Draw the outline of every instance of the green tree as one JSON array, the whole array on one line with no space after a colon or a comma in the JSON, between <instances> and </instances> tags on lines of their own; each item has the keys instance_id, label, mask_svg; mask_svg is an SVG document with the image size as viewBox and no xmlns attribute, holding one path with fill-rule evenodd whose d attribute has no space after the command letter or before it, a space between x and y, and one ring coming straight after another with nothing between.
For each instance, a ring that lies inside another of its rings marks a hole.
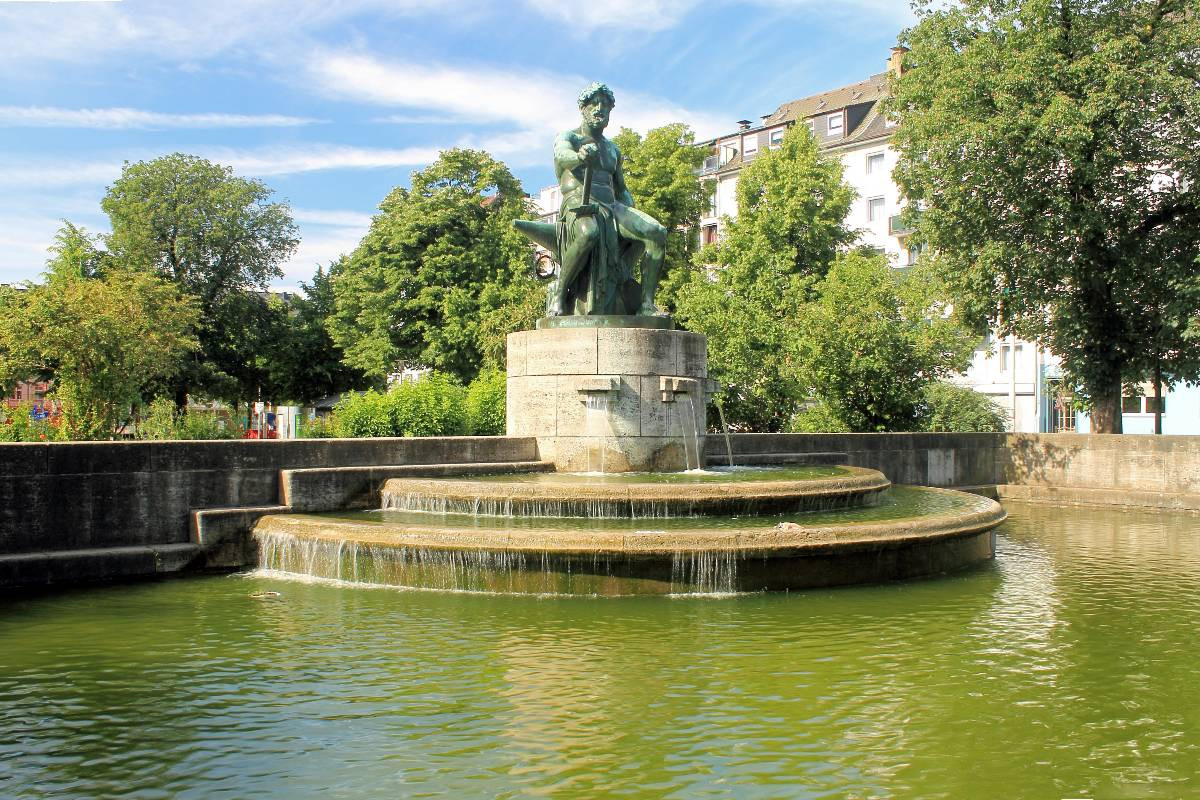
<instances>
[{"instance_id":1,"label":"green tree","mask_svg":"<svg viewBox=\"0 0 1200 800\"><path fill-rule=\"evenodd\" d=\"M920 3L918 24L905 34L910 68L893 86L893 109L901 120L895 140L903 156L895 175L910 202L923 208L917 234L934 247L967 315L1048 347L1063 359L1066 376L1092 404L1095 432L1121 432L1121 385L1146 378L1156 368L1168 379L1200 378L1200 362L1183 335L1198 306L1196 256L1200 249L1200 20L1192 0L958 0L936 7Z\"/></svg>"},{"instance_id":2,"label":"green tree","mask_svg":"<svg viewBox=\"0 0 1200 800\"><path fill-rule=\"evenodd\" d=\"M520 306L521 298L532 293L534 287L528 242L511 227L512 220L529 216L522 187L506 166L481 151L453 149L444 151L436 162L412 174L411 189L396 188L386 197L364 240L332 275L334 309L327 324L334 343L344 351L346 362L378 381L401 364L435 367L468 382L484 362L484 349L494 348L495 328L483 329L480 322L496 309Z\"/></svg>"},{"instance_id":3,"label":"green tree","mask_svg":"<svg viewBox=\"0 0 1200 800\"><path fill-rule=\"evenodd\" d=\"M926 422L925 389L936 380L966 369L976 338L948 315L939 282L919 268L906 275L888 265L885 257L856 251L840 256L817 289L818 298L804 308L798 323L801 372L809 389L847 429L858 432L922 430Z\"/></svg>"},{"instance_id":4,"label":"green tree","mask_svg":"<svg viewBox=\"0 0 1200 800\"><path fill-rule=\"evenodd\" d=\"M112 259L126 268L151 272L171 281L196 300L201 313L195 332L200 346L171 382L170 391L180 409L191 392L237 401L246 388L245 366L254 359L255 320L246 318L246 311L263 311L245 296L247 292L265 289L271 279L283 275L280 266L299 243L287 204L270 201L272 193L263 183L234 176L231 169L194 156L176 153L149 161L126 164L119 179L109 189L101 205L111 221L112 233L106 239Z\"/></svg>"},{"instance_id":5,"label":"green tree","mask_svg":"<svg viewBox=\"0 0 1200 800\"><path fill-rule=\"evenodd\" d=\"M925 428L930 431L961 432L1001 432L1007 429L1008 418L1006 412L986 395L969 388L942 381L935 381L927 386L924 392L927 417Z\"/></svg>"},{"instance_id":6,"label":"green tree","mask_svg":"<svg viewBox=\"0 0 1200 800\"><path fill-rule=\"evenodd\" d=\"M369 383L361 371L346 365L342 351L333 343L325 324L334 307L333 276L342 262L334 262L327 271L319 267L310 283L303 284L304 295L293 298L289 306L278 303L279 320L275 326L276 334L269 350L268 381L275 400L287 400L307 404L326 396L364 387Z\"/></svg>"},{"instance_id":7,"label":"green tree","mask_svg":"<svg viewBox=\"0 0 1200 800\"><path fill-rule=\"evenodd\" d=\"M842 180L842 165L838 159L821 155L805 125L789 129L780 148L765 151L742 170L738 185L738 218L725 221L726 236L720 244L703 249L695 258L700 266L678 290L675 312L687 328L708 336L710 374L723 383L724 405L729 424L744 430L779 431L785 427L804 398L795 339L800 311L840 250L852 242L856 234L843 224L855 192Z\"/></svg>"},{"instance_id":8,"label":"green tree","mask_svg":"<svg viewBox=\"0 0 1200 800\"><path fill-rule=\"evenodd\" d=\"M659 305L673 311L675 290L687 279L687 272L698 245L697 230L701 216L708 206L713 184L696 180L696 172L703 164L705 153L695 146L695 134L685 123L676 123L649 130L644 137L631 129L623 128L613 140L621 150L626 183L638 207L660 222L668 231L667 249L658 294Z\"/></svg>"},{"instance_id":9,"label":"green tree","mask_svg":"<svg viewBox=\"0 0 1200 800\"><path fill-rule=\"evenodd\" d=\"M56 399L62 403L67 434L72 440L109 438L122 417L140 398L140 390L148 377L168 377L178 370L183 356L198 346L191 332L200 317L195 302L172 284L144 271L109 269L103 277L92 278L73 275L79 250L60 247L48 270L46 284L8 295L0 319L0 386L7 387L35 376L52 380ZM78 241L71 229L64 229L59 241Z\"/></svg>"}]
</instances>

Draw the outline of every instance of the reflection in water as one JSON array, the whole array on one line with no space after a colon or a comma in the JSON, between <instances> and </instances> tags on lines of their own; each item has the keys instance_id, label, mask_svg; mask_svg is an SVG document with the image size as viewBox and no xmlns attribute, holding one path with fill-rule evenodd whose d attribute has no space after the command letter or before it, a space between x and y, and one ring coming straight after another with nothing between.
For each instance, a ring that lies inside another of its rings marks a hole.
<instances>
[{"instance_id":1,"label":"reflection in water","mask_svg":"<svg viewBox=\"0 0 1200 800\"><path fill-rule=\"evenodd\" d=\"M460 595L305 584L260 576L198 578L11 600L0 615L0 797L519 797L901 797L946 798L1200 796L1200 666L1195 657L1195 630L1200 618L1200 544L1196 516L1131 514L1012 505L994 565L943 579L882 586L727 598L592 598Z\"/></svg>"}]
</instances>

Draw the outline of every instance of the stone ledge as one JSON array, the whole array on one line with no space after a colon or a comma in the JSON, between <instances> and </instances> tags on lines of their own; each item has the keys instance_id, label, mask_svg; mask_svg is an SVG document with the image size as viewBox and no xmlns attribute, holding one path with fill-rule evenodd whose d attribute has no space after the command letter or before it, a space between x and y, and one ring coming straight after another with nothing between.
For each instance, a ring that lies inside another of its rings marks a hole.
<instances>
[{"instance_id":1,"label":"stone ledge","mask_svg":"<svg viewBox=\"0 0 1200 800\"><path fill-rule=\"evenodd\" d=\"M174 573L181 571L193 563L200 554L200 546L192 543L145 546L102 548L24 553L0 556L0 589L26 589L55 585L101 582Z\"/></svg>"},{"instance_id":2,"label":"stone ledge","mask_svg":"<svg viewBox=\"0 0 1200 800\"><path fill-rule=\"evenodd\" d=\"M1200 512L1200 494L1190 494L1122 489L1110 489L1009 484L999 484L994 487L997 497L1002 501L1007 499L1031 502L1072 505L1106 506Z\"/></svg>"}]
</instances>

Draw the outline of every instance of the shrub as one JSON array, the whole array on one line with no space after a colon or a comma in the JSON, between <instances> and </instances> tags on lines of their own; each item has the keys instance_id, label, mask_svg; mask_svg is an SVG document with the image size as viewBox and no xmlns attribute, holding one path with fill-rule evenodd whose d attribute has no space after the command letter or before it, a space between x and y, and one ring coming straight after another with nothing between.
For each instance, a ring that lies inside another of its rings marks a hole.
<instances>
[{"instance_id":1,"label":"shrub","mask_svg":"<svg viewBox=\"0 0 1200 800\"><path fill-rule=\"evenodd\" d=\"M364 393L347 395L335 406L331 428L334 435L342 437L438 436L461 435L467 433L466 390L454 378L443 373L431 372L415 382L401 383L384 394L371 389Z\"/></svg>"},{"instance_id":2,"label":"shrub","mask_svg":"<svg viewBox=\"0 0 1200 800\"><path fill-rule=\"evenodd\" d=\"M380 393L372 389L362 393L351 393L344 396L334 408L331 426L336 436L352 438L365 437L386 437L395 435L386 395Z\"/></svg>"},{"instance_id":3,"label":"shrub","mask_svg":"<svg viewBox=\"0 0 1200 800\"><path fill-rule=\"evenodd\" d=\"M466 412L469 432L474 435L498 436L506 433L506 373L496 370L489 370L480 373L466 390Z\"/></svg>"},{"instance_id":4,"label":"shrub","mask_svg":"<svg viewBox=\"0 0 1200 800\"><path fill-rule=\"evenodd\" d=\"M242 435L240 427L229 423L215 412L186 410L183 414L178 413L173 401L165 397L158 397L146 409L138 427L138 438L149 440L212 440L238 438Z\"/></svg>"},{"instance_id":5,"label":"shrub","mask_svg":"<svg viewBox=\"0 0 1200 800\"><path fill-rule=\"evenodd\" d=\"M849 432L850 428L837 417L829 406L821 401L801 410L792 416L787 427L790 432L805 433L840 432Z\"/></svg>"},{"instance_id":6,"label":"shrub","mask_svg":"<svg viewBox=\"0 0 1200 800\"><path fill-rule=\"evenodd\" d=\"M430 372L415 382L401 384L393 388L386 396L390 410L394 435L409 437L463 435L467 433L466 390L452 377L444 373Z\"/></svg>"},{"instance_id":7,"label":"shrub","mask_svg":"<svg viewBox=\"0 0 1200 800\"><path fill-rule=\"evenodd\" d=\"M30 442L63 441L67 439L61 423L61 419L51 420L39 420L32 417L33 405L24 401L12 409L0 403L0 442Z\"/></svg>"},{"instance_id":8,"label":"shrub","mask_svg":"<svg viewBox=\"0 0 1200 800\"><path fill-rule=\"evenodd\" d=\"M927 410L927 430L941 432L1001 432L1007 429L1008 415L986 395L968 388L944 382L935 382L926 387L924 397Z\"/></svg>"},{"instance_id":9,"label":"shrub","mask_svg":"<svg viewBox=\"0 0 1200 800\"><path fill-rule=\"evenodd\" d=\"M297 438L334 438L339 436L334 418L328 415L303 420L297 425L296 434Z\"/></svg>"}]
</instances>

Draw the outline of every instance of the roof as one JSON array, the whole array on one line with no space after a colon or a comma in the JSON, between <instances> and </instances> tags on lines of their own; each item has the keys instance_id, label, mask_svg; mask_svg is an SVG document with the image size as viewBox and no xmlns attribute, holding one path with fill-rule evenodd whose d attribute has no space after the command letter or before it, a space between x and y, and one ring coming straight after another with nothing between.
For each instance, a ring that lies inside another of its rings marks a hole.
<instances>
[{"instance_id":1,"label":"roof","mask_svg":"<svg viewBox=\"0 0 1200 800\"><path fill-rule=\"evenodd\" d=\"M775 112L764 119L762 127L776 125L782 122L790 122L864 103L874 103L886 96L888 87L889 72L883 72L860 82L782 104Z\"/></svg>"}]
</instances>

